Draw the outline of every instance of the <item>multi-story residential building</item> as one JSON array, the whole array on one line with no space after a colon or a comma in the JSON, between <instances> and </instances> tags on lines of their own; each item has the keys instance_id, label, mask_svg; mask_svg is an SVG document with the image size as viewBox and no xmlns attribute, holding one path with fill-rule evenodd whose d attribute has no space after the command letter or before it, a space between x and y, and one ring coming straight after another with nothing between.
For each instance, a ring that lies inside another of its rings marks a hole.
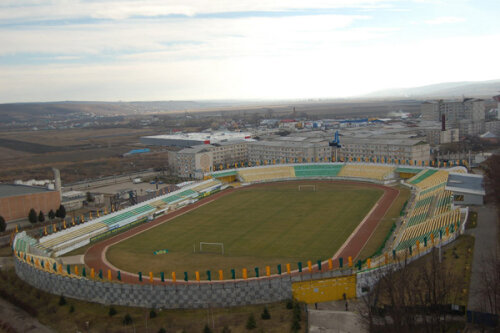
<instances>
[{"instance_id":1,"label":"multi-story residential building","mask_svg":"<svg viewBox=\"0 0 500 333\"><path fill-rule=\"evenodd\" d=\"M466 98L461 101L445 101L441 100L435 101L430 101L422 103L421 108L422 119L436 121L441 121L443 116L446 124L446 128L461 128L460 135L478 135L482 126L484 126L485 116L485 107L484 100L470 98Z\"/></svg>"},{"instance_id":2,"label":"multi-story residential building","mask_svg":"<svg viewBox=\"0 0 500 333\"><path fill-rule=\"evenodd\" d=\"M225 167L228 165L234 165L235 163L239 164L248 162L248 141L239 141L223 142L219 143L210 145L210 148L213 154L213 164L216 169L221 165Z\"/></svg>"},{"instance_id":3,"label":"multi-story residential building","mask_svg":"<svg viewBox=\"0 0 500 333\"><path fill-rule=\"evenodd\" d=\"M172 151L168 152L169 164L172 168L172 172L180 177L187 178L203 178L203 173L213 171L213 156L212 147L208 145L198 145L193 147L184 149L177 151Z\"/></svg>"},{"instance_id":4,"label":"multi-story residential building","mask_svg":"<svg viewBox=\"0 0 500 333\"><path fill-rule=\"evenodd\" d=\"M310 161L318 161L331 160L332 156L332 150L327 140L320 138L288 137L285 137L274 140L259 141L248 143L248 151L249 161L253 164L258 162L261 163L265 161L283 161L294 162L300 159Z\"/></svg>"},{"instance_id":5,"label":"multi-story residential building","mask_svg":"<svg viewBox=\"0 0 500 333\"><path fill-rule=\"evenodd\" d=\"M368 158L373 160L374 158L380 161L390 160L413 161L430 161L430 145L421 140L417 139L406 139L368 138L342 137L341 143L341 147L337 152L337 158L341 158L347 161L351 159L353 160Z\"/></svg>"}]
</instances>

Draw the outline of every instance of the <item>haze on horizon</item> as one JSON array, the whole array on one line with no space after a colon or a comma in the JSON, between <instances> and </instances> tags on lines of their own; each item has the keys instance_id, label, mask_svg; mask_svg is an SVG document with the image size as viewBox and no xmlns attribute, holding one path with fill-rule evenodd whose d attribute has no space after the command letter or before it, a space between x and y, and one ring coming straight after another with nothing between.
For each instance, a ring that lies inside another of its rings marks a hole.
<instances>
[{"instance_id":1,"label":"haze on horizon","mask_svg":"<svg viewBox=\"0 0 500 333\"><path fill-rule=\"evenodd\" d=\"M379 90L419 86L443 82L492 80L500 78L498 59L500 52L500 2L484 0L433 1L429 0L311 0L243 1L159 0L25 0L3 0L0 7L0 103L67 100L115 101L120 100L170 100L330 98L356 96Z\"/></svg>"}]
</instances>

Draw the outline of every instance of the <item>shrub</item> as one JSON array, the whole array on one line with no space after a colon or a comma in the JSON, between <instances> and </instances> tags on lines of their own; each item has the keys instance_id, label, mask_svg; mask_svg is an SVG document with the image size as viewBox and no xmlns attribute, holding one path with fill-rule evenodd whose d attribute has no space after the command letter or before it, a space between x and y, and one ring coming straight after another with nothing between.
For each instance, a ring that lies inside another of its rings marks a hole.
<instances>
[{"instance_id":1,"label":"shrub","mask_svg":"<svg viewBox=\"0 0 500 333\"><path fill-rule=\"evenodd\" d=\"M293 312L293 316L294 320L297 319L297 321L301 321L301 310L299 302L294 304Z\"/></svg>"},{"instance_id":2,"label":"shrub","mask_svg":"<svg viewBox=\"0 0 500 333\"><path fill-rule=\"evenodd\" d=\"M6 229L6 224L5 220L1 215L0 218L0 232L4 232Z\"/></svg>"},{"instance_id":3,"label":"shrub","mask_svg":"<svg viewBox=\"0 0 500 333\"><path fill-rule=\"evenodd\" d=\"M298 332L301 328L299 321L295 318L294 319L292 323L292 327L291 328L293 332Z\"/></svg>"},{"instance_id":4,"label":"shrub","mask_svg":"<svg viewBox=\"0 0 500 333\"><path fill-rule=\"evenodd\" d=\"M293 300L289 299L286 301L286 308L289 309L293 309Z\"/></svg>"},{"instance_id":5,"label":"shrub","mask_svg":"<svg viewBox=\"0 0 500 333\"><path fill-rule=\"evenodd\" d=\"M67 302L64 296L62 295L61 294L59 301L59 306L63 306L67 304Z\"/></svg>"},{"instance_id":6,"label":"shrub","mask_svg":"<svg viewBox=\"0 0 500 333\"><path fill-rule=\"evenodd\" d=\"M38 216L38 220L39 222L43 222L45 221L45 217L42 211L40 211Z\"/></svg>"},{"instance_id":7,"label":"shrub","mask_svg":"<svg viewBox=\"0 0 500 333\"><path fill-rule=\"evenodd\" d=\"M255 329L257 327L255 318L252 312L249 317L246 324L246 328L250 330L253 329Z\"/></svg>"},{"instance_id":8,"label":"shrub","mask_svg":"<svg viewBox=\"0 0 500 333\"><path fill-rule=\"evenodd\" d=\"M124 325L128 325L132 324L133 320L131 316L129 316L131 315L127 313L124 317L123 322Z\"/></svg>"},{"instance_id":9,"label":"shrub","mask_svg":"<svg viewBox=\"0 0 500 333\"><path fill-rule=\"evenodd\" d=\"M110 307L109 310L108 315L109 313L110 318L111 317L117 314L117 312L115 308L114 307Z\"/></svg>"},{"instance_id":10,"label":"shrub","mask_svg":"<svg viewBox=\"0 0 500 333\"><path fill-rule=\"evenodd\" d=\"M75 310L74 305L71 305L69 309L69 313L73 313Z\"/></svg>"},{"instance_id":11,"label":"shrub","mask_svg":"<svg viewBox=\"0 0 500 333\"><path fill-rule=\"evenodd\" d=\"M158 331L158 333L167 333L166 329L162 327L162 329L161 327Z\"/></svg>"},{"instance_id":12,"label":"shrub","mask_svg":"<svg viewBox=\"0 0 500 333\"><path fill-rule=\"evenodd\" d=\"M229 327L225 326L224 326L221 332L222 333L231 333L231 331Z\"/></svg>"},{"instance_id":13,"label":"shrub","mask_svg":"<svg viewBox=\"0 0 500 333\"><path fill-rule=\"evenodd\" d=\"M261 318L264 320L268 320L272 317L271 316L269 312L267 307L264 307L263 313L261 314Z\"/></svg>"},{"instance_id":14,"label":"shrub","mask_svg":"<svg viewBox=\"0 0 500 333\"><path fill-rule=\"evenodd\" d=\"M212 333L212 331L208 325L209 324L205 324L205 326L203 330L203 333Z\"/></svg>"},{"instance_id":15,"label":"shrub","mask_svg":"<svg viewBox=\"0 0 500 333\"><path fill-rule=\"evenodd\" d=\"M29 213L28 218L30 222L30 223L35 224L37 221L37 216L36 212L33 208L31 209L30 209Z\"/></svg>"},{"instance_id":16,"label":"shrub","mask_svg":"<svg viewBox=\"0 0 500 333\"><path fill-rule=\"evenodd\" d=\"M153 308L150 312L149 316L151 317L149 318L155 318L157 315L155 311L154 310Z\"/></svg>"}]
</instances>

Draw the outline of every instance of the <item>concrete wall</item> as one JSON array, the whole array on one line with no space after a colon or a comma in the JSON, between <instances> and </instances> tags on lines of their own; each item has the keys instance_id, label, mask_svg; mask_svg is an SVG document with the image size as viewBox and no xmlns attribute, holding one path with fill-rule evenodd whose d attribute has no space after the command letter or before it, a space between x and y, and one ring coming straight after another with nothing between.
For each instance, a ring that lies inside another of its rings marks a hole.
<instances>
[{"instance_id":1,"label":"concrete wall","mask_svg":"<svg viewBox=\"0 0 500 333\"><path fill-rule=\"evenodd\" d=\"M113 282L106 282L81 278L74 278L42 271L15 258L15 269L18 276L24 281L37 288L53 294L66 296L72 298L109 305L137 306L151 308L202 308L208 305L218 307L239 306L253 304L261 304L291 299L292 295L290 276L276 279L264 279L222 283L176 284L152 285L147 282L140 284L128 284Z\"/></svg>"},{"instance_id":2,"label":"concrete wall","mask_svg":"<svg viewBox=\"0 0 500 333\"><path fill-rule=\"evenodd\" d=\"M45 192L0 198L0 214L7 222L12 220L21 219L27 219L31 208L36 209L37 215L41 209L46 216L51 209L55 212L58 209L61 202L60 197L60 193L56 191L48 191L50 192Z\"/></svg>"}]
</instances>

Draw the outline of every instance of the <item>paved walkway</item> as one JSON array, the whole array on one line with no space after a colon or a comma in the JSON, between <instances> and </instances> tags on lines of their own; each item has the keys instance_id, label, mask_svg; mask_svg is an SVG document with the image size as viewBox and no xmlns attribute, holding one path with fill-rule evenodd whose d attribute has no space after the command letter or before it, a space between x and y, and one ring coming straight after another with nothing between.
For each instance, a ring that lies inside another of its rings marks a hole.
<instances>
[{"instance_id":1,"label":"paved walkway","mask_svg":"<svg viewBox=\"0 0 500 333\"><path fill-rule=\"evenodd\" d=\"M72 256L60 257L61 260L63 265L67 265L67 264L71 265L84 264L84 255L76 255Z\"/></svg>"},{"instance_id":2,"label":"paved walkway","mask_svg":"<svg viewBox=\"0 0 500 333\"><path fill-rule=\"evenodd\" d=\"M486 258L491 258L493 251L498 250L497 238L498 232L498 225L496 209L494 205L489 204L475 209L478 213L478 222L476 228L467 230L466 233L475 236L472 270L470 287L468 305L468 310L480 311L483 310L481 299L479 295L479 292L482 281L481 276L481 266Z\"/></svg>"}]
</instances>

